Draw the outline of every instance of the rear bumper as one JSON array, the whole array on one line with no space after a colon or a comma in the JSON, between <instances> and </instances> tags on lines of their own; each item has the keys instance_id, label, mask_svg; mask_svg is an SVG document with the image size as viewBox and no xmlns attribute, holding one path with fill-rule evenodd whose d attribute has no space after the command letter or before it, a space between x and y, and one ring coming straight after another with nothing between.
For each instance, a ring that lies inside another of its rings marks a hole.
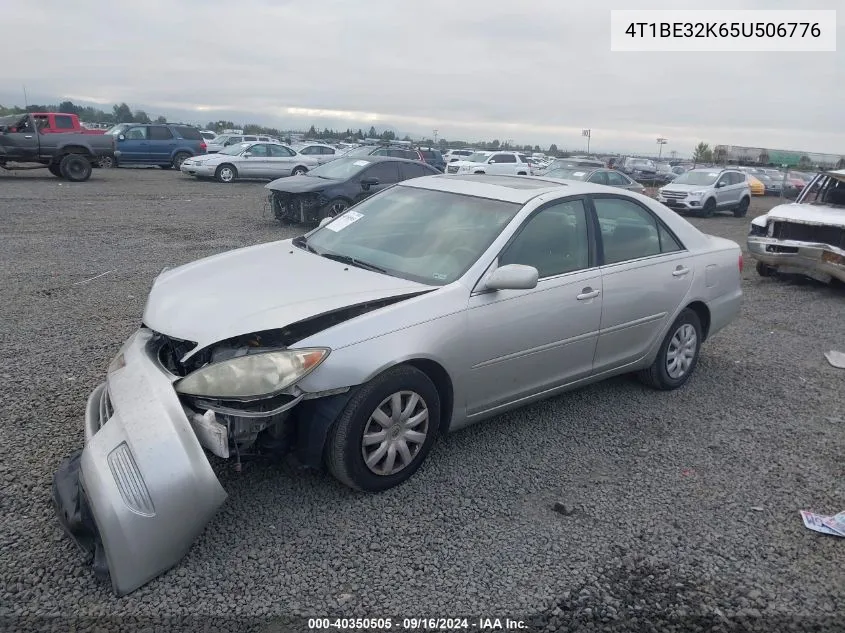
<instances>
[{"instance_id":1,"label":"rear bumper","mask_svg":"<svg viewBox=\"0 0 845 633\"><path fill-rule=\"evenodd\" d=\"M100 575L109 574L116 595L129 593L173 566L182 558L224 501L226 494L215 475L173 387L174 377L160 367L148 350L151 333L141 329L129 339L120 352L126 364L108 374L107 381L96 388L88 399L85 417L85 446L81 453L66 460L54 478L53 494L60 520L65 529L92 558Z\"/></svg>"},{"instance_id":2,"label":"rear bumper","mask_svg":"<svg viewBox=\"0 0 845 633\"><path fill-rule=\"evenodd\" d=\"M762 236L748 236L747 241L748 252L756 259L784 274L802 274L827 283L832 277L845 282L845 250L825 244L776 239Z\"/></svg>"}]
</instances>

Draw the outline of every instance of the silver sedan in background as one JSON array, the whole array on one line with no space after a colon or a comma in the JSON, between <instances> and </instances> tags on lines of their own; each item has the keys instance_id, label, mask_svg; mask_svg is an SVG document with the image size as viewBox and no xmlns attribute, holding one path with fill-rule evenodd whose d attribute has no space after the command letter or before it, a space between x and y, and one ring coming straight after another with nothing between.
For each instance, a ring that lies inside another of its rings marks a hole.
<instances>
[{"instance_id":1,"label":"silver sedan in background","mask_svg":"<svg viewBox=\"0 0 845 633\"><path fill-rule=\"evenodd\" d=\"M295 150L283 144L268 142L245 142L232 145L216 153L198 156L185 160L180 167L182 173L201 178L213 178L222 183L231 183L241 179L255 179L274 180L281 177L306 174L311 168L318 166L319 162L316 158L302 155Z\"/></svg>"},{"instance_id":2,"label":"silver sedan in background","mask_svg":"<svg viewBox=\"0 0 845 633\"><path fill-rule=\"evenodd\" d=\"M162 273L154 280L139 329L125 342L87 403L84 449L65 461L54 479L54 500L67 531L89 551L118 594L130 592L178 562L227 496L212 470L206 451L238 463L243 454L296 452L301 463L328 471L353 489L374 492L397 486L417 472L437 437L513 409L614 375L633 373L658 390L683 387L696 369L703 343L735 319L741 302L741 250L734 242L704 234L666 207L643 195L594 184L541 178L468 174L412 178L380 191L301 237L221 253Z\"/></svg>"},{"instance_id":3,"label":"silver sedan in background","mask_svg":"<svg viewBox=\"0 0 845 633\"><path fill-rule=\"evenodd\" d=\"M617 170L601 168L568 167L570 168L559 168L551 169L543 173L544 177L565 179L568 180L575 180L625 189L634 192L641 193L645 190L644 186Z\"/></svg>"}]
</instances>

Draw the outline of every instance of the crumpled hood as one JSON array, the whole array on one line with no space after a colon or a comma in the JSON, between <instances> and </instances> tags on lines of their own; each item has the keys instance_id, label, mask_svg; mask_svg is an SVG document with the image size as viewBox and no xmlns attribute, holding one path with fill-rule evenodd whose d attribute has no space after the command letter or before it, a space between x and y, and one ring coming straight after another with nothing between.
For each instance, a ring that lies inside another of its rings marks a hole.
<instances>
[{"instance_id":1,"label":"crumpled hood","mask_svg":"<svg viewBox=\"0 0 845 633\"><path fill-rule=\"evenodd\" d=\"M284 240L231 251L203 259L162 273L155 281L149 295L143 319L147 327L171 337L198 343L192 353L219 341L242 334L283 327L299 321L348 306L428 290L430 286L350 266L309 253Z\"/></svg>"},{"instance_id":2,"label":"crumpled hood","mask_svg":"<svg viewBox=\"0 0 845 633\"><path fill-rule=\"evenodd\" d=\"M313 176L301 175L303 176L292 176L280 178L265 185L265 188L275 191L286 193L303 193L319 191L333 185L341 183L342 181L320 178Z\"/></svg>"},{"instance_id":3,"label":"crumpled hood","mask_svg":"<svg viewBox=\"0 0 845 633\"><path fill-rule=\"evenodd\" d=\"M832 225L845 227L845 208L806 204L791 203L774 207L767 213L767 217L774 220L813 224Z\"/></svg>"}]
</instances>

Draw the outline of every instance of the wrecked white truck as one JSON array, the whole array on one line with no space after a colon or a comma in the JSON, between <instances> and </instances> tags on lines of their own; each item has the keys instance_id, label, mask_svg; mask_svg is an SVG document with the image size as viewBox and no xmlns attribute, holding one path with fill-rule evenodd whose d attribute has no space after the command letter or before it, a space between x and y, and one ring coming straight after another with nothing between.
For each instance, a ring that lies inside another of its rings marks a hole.
<instances>
[{"instance_id":1,"label":"wrecked white truck","mask_svg":"<svg viewBox=\"0 0 845 633\"><path fill-rule=\"evenodd\" d=\"M752 220L747 241L748 251L757 262L756 269L760 276L769 277L778 274L797 274L828 283L834 279L845 282L845 169L820 173L806 186L796 201L774 207L767 213Z\"/></svg>"}]
</instances>

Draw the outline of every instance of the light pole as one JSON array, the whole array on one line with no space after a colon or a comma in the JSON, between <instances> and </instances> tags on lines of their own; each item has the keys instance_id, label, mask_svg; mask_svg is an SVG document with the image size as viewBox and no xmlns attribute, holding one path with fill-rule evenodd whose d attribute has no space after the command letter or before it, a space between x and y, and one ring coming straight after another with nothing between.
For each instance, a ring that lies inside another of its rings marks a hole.
<instances>
[{"instance_id":1,"label":"light pole","mask_svg":"<svg viewBox=\"0 0 845 633\"><path fill-rule=\"evenodd\" d=\"M668 139L660 137L656 139L656 140L659 147L659 153L658 160L660 160L662 156L662 146L668 143Z\"/></svg>"},{"instance_id":2,"label":"light pole","mask_svg":"<svg viewBox=\"0 0 845 633\"><path fill-rule=\"evenodd\" d=\"M437 140L438 130L436 129L433 130L434 138L434 142L435 146L437 144Z\"/></svg>"},{"instance_id":3,"label":"light pole","mask_svg":"<svg viewBox=\"0 0 845 633\"><path fill-rule=\"evenodd\" d=\"M589 156L590 152L590 145L591 133L591 129L583 129L582 132L582 136L586 137L587 139L587 153Z\"/></svg>"}]
</instances>

